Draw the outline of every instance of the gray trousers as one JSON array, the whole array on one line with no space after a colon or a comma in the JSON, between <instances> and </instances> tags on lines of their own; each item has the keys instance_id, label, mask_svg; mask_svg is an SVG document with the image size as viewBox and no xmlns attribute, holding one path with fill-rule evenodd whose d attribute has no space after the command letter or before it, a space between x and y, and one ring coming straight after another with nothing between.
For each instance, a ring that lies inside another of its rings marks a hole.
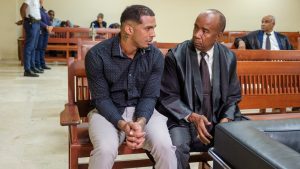
<instances>
[{"instance_id":1,"label":"gray trousers","mask_svg":"<svg viewBox=\"0 0 300 169\"><path fill-rule=\"evenodd\" d=\"M125 134L117 129L108 121L95 110L93 110L88 114L89 122L89 135L94 148L91 153L90 158L89 165L89 169L111 169L118 154L118 148L122 142L123 143L125 138ZM177 169L177 159L175 154L176 148L172 143L166 123L167 118L155 110L154 110L153 114L145 127L146 136L143 148L149 151L153 157L156 163L155 166L156 169ZM134 107L127 107L124 112L122 116L126 121L132 121L135 109Z\"/></svg>"}]
</instances>

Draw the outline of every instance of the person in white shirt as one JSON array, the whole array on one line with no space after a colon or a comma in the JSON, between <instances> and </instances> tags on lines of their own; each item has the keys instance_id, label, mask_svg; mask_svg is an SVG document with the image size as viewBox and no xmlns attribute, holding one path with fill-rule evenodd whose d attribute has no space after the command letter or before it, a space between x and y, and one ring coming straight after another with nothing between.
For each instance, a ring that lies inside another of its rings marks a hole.
<instances>
[{"instance_id":1,"label":"person in white shirt","mask_svg":"<svg viewBox=\"0 0 300 169\"><path fill-rule=\"evenodd\" d=\"M35 52L37 45L39 36L40 28L40 21L41 17L40 12L40 4L39 0L24 0L24 1L20 9L20 14L22 18L23 22L23 26L25 31L25 37L24 58L24 76L33 77L38 77L39 75L35 73L42 73L42 72L35 68Z\"/></svg>"},{"instance_id":2,"label":"person in white shirt","mask_svg":"<svg viewBox=\"0 0 300 169\"><path fill-rule=\"evenodd\" d=\"M261 25L261 30L257 30L250 33L242 37L239 37L235 39L234 46L239 49L256 49L275 50L291 50L294 48L293 47L286 36L277 32L276 33L273 29L275 25L275 17L271 15L267 15L262 18Z\"/></svg>"}]
</instances>

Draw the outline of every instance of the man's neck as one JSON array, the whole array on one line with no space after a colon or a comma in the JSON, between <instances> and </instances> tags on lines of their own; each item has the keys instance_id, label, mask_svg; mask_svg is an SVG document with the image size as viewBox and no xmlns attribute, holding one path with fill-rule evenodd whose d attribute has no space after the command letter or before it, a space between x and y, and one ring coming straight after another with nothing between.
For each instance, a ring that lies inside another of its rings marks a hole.
<instances>
[{"instance_id":1,"label":"man's neck","mask_svg":"<svg viewBox=\"0 0 300 169\"><path fill-rule=\"evenodd\" d=\"M133 59L136 53L138 48L137 47L133 45L132 41L128 38L126 38L121 36L120 40L120 44L122 52L127 56L132 59Z\"/></svg>"},{"instance_id":2,"label":"man's neck","mask_svg":"<svg viewBox=\"0 0 300 169\"><path fill-rule=\"evenodd\" d=\"M266 33L272 33L273 31L274 30L271 30L267 31L263 31Z\"/></svg>"}]
</instances>

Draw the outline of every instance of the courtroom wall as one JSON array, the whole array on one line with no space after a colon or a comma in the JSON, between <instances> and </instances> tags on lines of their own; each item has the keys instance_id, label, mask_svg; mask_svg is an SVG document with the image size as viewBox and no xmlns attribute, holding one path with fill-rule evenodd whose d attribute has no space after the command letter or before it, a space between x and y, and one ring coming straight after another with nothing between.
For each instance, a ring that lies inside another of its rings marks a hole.
<instances>
[{"instance_id":1,"label":"courtroom wall","mask_svg":"<svg viewBox=\"0 0 300 169\"><path fill-rule=\"evenodd\" d=\"M119 22L120 15L126 6L134 4L143 4L152 8L156 14L157 24L156 32L157 36L155 40L163 42L180 42L191 38L194 20L199 13L205 9L214 8L218 9L224 13L227 18L227 25L226 30L244 30L249 31L259 29L261 17L268 14L273 14L276 18L276 25L275 29L279 31L300 31L300 0L253 0L249 1L237 0L84 0L45 0L45 8L55 10L57 17L64 20L68 19L82 27L88 27L91 21L94 20L99 12L105 13L105 19L108 23ZM21 27L15 25L14 22L20 19L19 10L23 0L2 0L0 8L0 17L1 21L0 34L1 38L0 51L0 58L8 58L17 56L17 37L21 35Z\"/></svg>"}]
</instances>

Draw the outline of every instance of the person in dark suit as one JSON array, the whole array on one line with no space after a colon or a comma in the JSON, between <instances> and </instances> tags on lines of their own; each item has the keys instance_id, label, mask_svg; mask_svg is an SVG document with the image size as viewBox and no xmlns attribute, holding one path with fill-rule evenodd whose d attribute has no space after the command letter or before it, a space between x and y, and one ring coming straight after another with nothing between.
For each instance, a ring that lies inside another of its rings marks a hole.
<instances>
[{"instance_id":1,"label":"person in dark suit","mask_svg":"<svg viewBox=\"0 0 300 169\"><path fill-rule=\"evenodd\" d=\"M219 10L211 9L199 14L194 24L194 27L192 40L185 41L174 48L169 50L165 58L165 63L161 86L161 93L156 107L158 111L168 117L168 125L171 138L173 143L177 148L176 152L178 168L184 169L189 168L189 151L206 151L212 146L214 130L214 126L221 122L227 122L235 120L241 114L237 104L241 98L241 91L236 72L236 55L226 47L218 42L217 39L222 36L226 23L226 18Z\"/></svg>"},{"instance_id":2,"label":"person in dark suit","mask_svg":"<svg viewBox=\"0 0 300 169\"><path fill-rule=\"evenodd\" d=\"M291 44L286 36L277 32L273 31L273 29L275 25L275 17L271 15L267 15L262 18L261 26L261 30L257 30L250 33L242 37L236 38L234 44L235 47L239 49L257 49L276 50L292 50L293 48Z\"/></svg>"},{"instance_id":3,"label":"person in dark suit","mask_svg":"<svg viewBox=\"0 0 300 169\"><path fill-rule=\"evenodd\" d=\"M107 27L107 23L103 20L104 16L103 13L99 13L97 17L97 20L96 20L92 22L91 21L90 28L94 27L95 28L106 28Z\"/></svg>"}]
</instances>

